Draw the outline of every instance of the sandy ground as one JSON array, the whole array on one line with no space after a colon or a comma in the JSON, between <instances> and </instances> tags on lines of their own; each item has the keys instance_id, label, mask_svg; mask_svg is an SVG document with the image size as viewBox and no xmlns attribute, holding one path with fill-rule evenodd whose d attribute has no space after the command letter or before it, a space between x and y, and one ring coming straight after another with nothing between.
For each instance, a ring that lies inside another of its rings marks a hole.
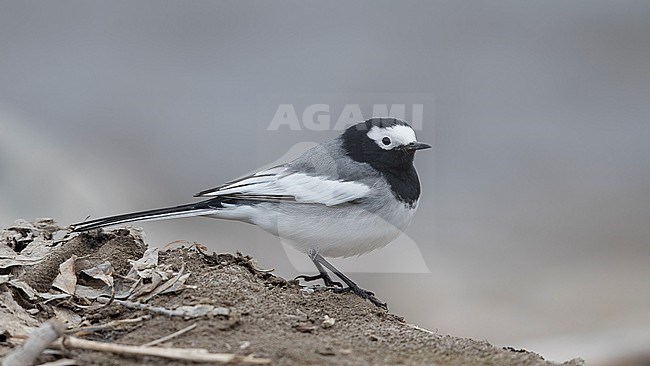
<instances>
[{"instance_id":1,"label":"sandy ground","mask_svg":"<svg viewBox=\"0 0 650 366\"><path fill-rule=\"evenodd\" d=\"M181 273L189 275L183 285L173 292L157 295L141 302L158 308L177 309L181 306L208 305L227 310L219 315L212 314L196 317L173 317L152 313L147 310L131 310L118 303L100 305L76 292L69 297L54 300L46 303L29 299L8 282L0 285L0 293L7 292L38 322L60 315L66 308L69 332L83 339L131 345L141 345L195 324L196 328L157 346L166 347L201 348L213 352L240 354L269 359L275 365L553 365L534 352L496 347L486 342L433 333L404 322L401 317L381 309L349 293L340 294L324 289L309 289L257 268L254 260L240 254L207 254L196 248L173 248L159 253L157 268L163 268L175 278ZM38 291L61 294L50 285L61 272L61 264L72 255L83 258L86 268L107 261L113 264L111 275L117 283L129 272L129 260L139 259L146 250L142 240L125 229L106 233L85 234L51 247L51 252L32 267L13 266L3 269L1 274L23 281ZM78 365L148 365L187 364L158 357L117 355L111 353L74 349L41 354L38 364L63 358L74 360ZM5 356L21 343L20 337L1 327L0 356ZM564 365L581 365L582 360L567 361ZM114 321L138 318L143 320L128 323ZM78 281L83 282L83 275L77 269ZM46 235L39 240L53 244Z\"/></svg>"}]
</instances>

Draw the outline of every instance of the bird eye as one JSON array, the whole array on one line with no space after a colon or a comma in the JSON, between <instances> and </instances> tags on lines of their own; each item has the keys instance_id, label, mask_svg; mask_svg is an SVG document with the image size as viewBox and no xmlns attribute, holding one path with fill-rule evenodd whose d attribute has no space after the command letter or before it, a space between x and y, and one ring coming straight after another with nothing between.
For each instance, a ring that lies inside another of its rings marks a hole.
<instances>
[{"instance_id":1,"label":"bird eye","mask_svg":"<svg viewBox=\"0 0 650 366\"><path fill-rule=\"evenodd\" d=\"M388 145L392 144L391 143L391 142L390 138L386 137L385 136L382 140L382 143L387 146Z\"/></svg>"}]
</instances>

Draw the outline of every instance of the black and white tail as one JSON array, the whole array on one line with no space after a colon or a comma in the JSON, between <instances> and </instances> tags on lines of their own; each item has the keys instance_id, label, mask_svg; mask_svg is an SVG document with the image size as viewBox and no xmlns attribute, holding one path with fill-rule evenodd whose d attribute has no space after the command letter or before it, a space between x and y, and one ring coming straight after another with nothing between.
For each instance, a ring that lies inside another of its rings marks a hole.
<instances>
[{"instance_id":1,"label":"black and white tail","mask_svg":"<svg viewBox=\"0 0 650 366\"><path fill-rule=\"evenodd\" d=\"M214 199L195 203L177 206L130 213L101 218L70 225L72 232L81 232L109 226L126 223L140 221L150 221L177 218L197 216L214 214L222 207L220 201Z\"/></svg>"}]
</instances>

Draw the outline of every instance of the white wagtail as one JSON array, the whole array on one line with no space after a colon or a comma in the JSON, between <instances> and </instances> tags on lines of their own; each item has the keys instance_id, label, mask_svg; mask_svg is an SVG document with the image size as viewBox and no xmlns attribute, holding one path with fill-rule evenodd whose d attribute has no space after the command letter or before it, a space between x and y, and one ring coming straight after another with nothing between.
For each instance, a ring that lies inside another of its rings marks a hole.
<instances>
[{"instance_id":1,"label":"white wagtail","mask_svg":"<svg viewBox=\"0 0 650 366\"><path fill-rule=\"evenodd\" d=\"M266 231L279 237L310 257L320 274L315 276L302 276L296 277L307 281L322 279L327 287L339 291L351 291L381 307L387 307L372 292L364 290L328 262L323 257L346 257L363 254L385 246L392 241L408 226L416 210L420 193L420 183L413 163L415 151L432 147L416 140L415 132L406 122L392 118L373 118L347 128L341 136L313 147L291 162L270 168L211 189L197 193L194 197L207 197L207 200L173 207L130 213L82 222L71 226L72 232L80 232L112 225L130 222L197 216L236 220L254 224ZM346 283L347 287L331 279L326 268Z\"/></svg>"}]
</instances>

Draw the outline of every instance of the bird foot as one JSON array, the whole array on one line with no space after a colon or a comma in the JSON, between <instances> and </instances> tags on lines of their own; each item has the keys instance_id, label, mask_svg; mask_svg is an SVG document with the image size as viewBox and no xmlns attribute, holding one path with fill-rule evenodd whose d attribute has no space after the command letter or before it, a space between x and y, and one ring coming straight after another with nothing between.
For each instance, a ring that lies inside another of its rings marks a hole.
<instances>
[{"instance_id":1,"label":"bird foot","mask_svg":"<svg viewBox=\"0 0 650 366\"><path fill-rule=\"evenodd\" d=\"M325 273L320 273L322 274L312 276L302 275L298 276L293 279L297 281L301 279L306 282L310 282L319 280L323 280L326 287L334 289L340 288L344 287L342 283L337 281L333 281L329 275Z\"/></svg>"},{"instance_id":2,"label":"bird foot","mask_svg":"<svg viewBox=\"0 0 650 366\"><path fill-rule=\"evenodd\" d=\"M374 293L370 291L361 288L355 285L356 286L349 286L345 288L335 288L331 289L336 293L344 293L351 292L355 294L365 300L369 301L378 307L388 311L387 303L385 303L376 298Z\"/></svg>"}]
</instances>

